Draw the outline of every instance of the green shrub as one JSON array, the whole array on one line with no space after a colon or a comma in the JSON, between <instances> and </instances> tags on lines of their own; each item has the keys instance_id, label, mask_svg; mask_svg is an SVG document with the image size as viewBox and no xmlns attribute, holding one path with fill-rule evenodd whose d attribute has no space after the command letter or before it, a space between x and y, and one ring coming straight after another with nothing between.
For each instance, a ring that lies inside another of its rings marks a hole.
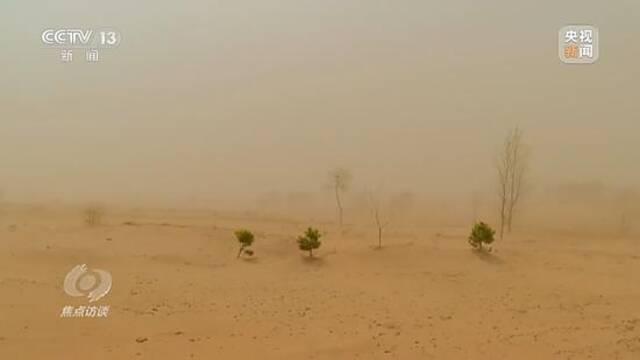
<instances>
[{"instance_id":1,"label":"green shrub","mask_svg":"<svg viewBox=\"0 0 640 360\"><path fill-rule=\"evenodd\" d=\"M305 232L303 236L298 237L297 242L300 250L309 252L309 257L313 257L313 250L318 249L321 245L320 239L322 235L320 234L319 230L309 227Z\"/></svg>"},{"instance_id":2,"label":"green shrub","mask_svg":"<svg viewBox=\"0 0 640 360\"><path fill-rule=\"evenodd\" d=\"M478 222L473 226L472 231L468 239L470 245L474 248L478 250L483 250L483 244L490 245L494 240L494 236L495 232L490 226L483 222Z\"/></svg>"},{"instance_id":3,"label":"green shrub","mask_svg":"<svg viewBox=\"0 0 640 360\"><path fill-rule=\"evenodd\" d=\"M237 239L237 240L240 244L240 248L238 252L237 257L238 258L240 257L247 247L249 247L252 245L254 241L254 237L253 233L248 230L244 229L240 229L235 231L235 235ZM253 255L253 251L251 251L251 255Z\"/></svg>"}]
</instances>

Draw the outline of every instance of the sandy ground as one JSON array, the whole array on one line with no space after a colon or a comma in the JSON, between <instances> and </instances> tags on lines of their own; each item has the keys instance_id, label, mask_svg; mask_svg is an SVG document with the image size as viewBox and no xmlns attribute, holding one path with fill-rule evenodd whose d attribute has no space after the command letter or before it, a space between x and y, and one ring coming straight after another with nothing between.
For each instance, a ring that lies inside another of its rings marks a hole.
<instances>
[{"instance_id":1,"label":"sandy ground","mask_svg":"<svg viewBox=\"0 0 640 360\"><path fill-rule=\"evenodd\" d=\"M284 221L219 217L208 214L132 211L110 215L103 226L89 228L81 224L81 215L75 210L52 212L43 208L4 210L0 230L0 359L514 359L640 359L640 239L592 238L573 236L515 236L496 245L497 253L482 256L467 247L467 228L391 228L383 250L373 250L373 229L352 226L342 234L330 225L315 224L327 233L317 259L310 261L296 248L295 237L307 224ZM87 305L87 299L67 296L62 287L65 275L74 265L87 263L89 267L109 270L113 277L113 290L96 304L111 306L108 318L60 318L64 305ZM231 230L241 226L253 229L257 236L253 260L235 260L237 247Z\"/></svg>"}]
</instances>

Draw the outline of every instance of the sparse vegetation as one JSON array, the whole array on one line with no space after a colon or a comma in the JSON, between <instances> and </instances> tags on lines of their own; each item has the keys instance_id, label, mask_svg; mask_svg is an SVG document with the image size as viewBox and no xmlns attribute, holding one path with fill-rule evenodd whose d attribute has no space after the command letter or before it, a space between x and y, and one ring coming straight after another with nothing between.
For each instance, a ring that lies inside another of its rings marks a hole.
<instances>
[{"instance_id":1,"label":"sparse vegetation","mask_svg":"<svg viewBox=\"0 0 640 360\"><path fill-rule=\"evenodd\" d=\"M632 228L632 224L636 223L633 219L633 215L639 213L640 207L640 194L635 188L625 188L618 192L613 200L616 211L619 215L619 222L617 232L619 236L628 236Z\"/></svg>"},{"instance_id":2,"label":"sparse vegetation","mask_svg":"<svg viewBox=\"0 0 640 360\"><path fill-rule=\"evenodd\" d=\"M350 184L351 180L351 173L347 169L341 168L337 168L329 172L329 177L330 187L333 189L335 197L338 210L339 225L342 227L343 223L343 215L344 211L342 201L342 195L348 188Z\"/></svg>"},{"instance_id":3,"label":"sparse vegetation","mask_svg":"<svg viewBox=\"0 0 640 360\"><path fill-rule=\"evenodd\" d=\"M98 206L91 206L84 211L84 221L86 225L91 227L100 225L102 223L104 215L104 209Z\"/></svg>"},{"instance_id":4,"label":"sparse vegetation","mask_svg":"<svg viewBox=\"0 0 640 360\"><path fill-rule=\"evenodd\" d=\"M380 249L382 248L382 243L383 231L389 223L389 219L383 219L381 212L381 205L379 200L371 190L369 193L369 201L373 217L374 217L378 235L378 241L377 248Z\"/></svg>"},{"instance_id":5,"label":"sparse vegetation","mask_svg":"<svg viewBox=\"0 0 640 360\"><path fill-rule=\"evenodd\" d=\"M320 234L319 230L309 227L305 232L303 236L298 237L297 242L300 250L304 251L308 251L310 259L313 257L313 250L318 249L321 245L320 239L322 235Z\"/></svg>"},{"instance_id":6,"label":"sparse vegetation","mask_svg":"<svg viewBox=\"0 0 640 360\"><path fill-rule=\"evenodd\" d=\"M523 192L528 165L528 150L523 141L523 133L517 126L507 136L498 158L497 166L499 186L499 194L500 206L499 210L500 222L500 238L503 238L505 227L509 233L511 233L513 221L515 211L520 202Z\"/></svg>"},{"instance_id":7,"label":"sparse vegetation","mask_svg":"<svg viewBox=\"0 0 640 360\"><path fill-rule=\"evenodd\" d=\"M251 231L244 229L240 229L235 231L235 235L237 240L240 244L239 250L237 254L238 259L244 253L249 256L251 256L255 253L251 250L247 249L249 247L253 244L255 238L253 233Z\"/></svg>"},{"instance_id":8,"label":"sparse vegetation","mask_svg":"<svg viewBox=\"0 0 640 360\"><path fill-rule=\"evenodd\" d=\"M494 237L495 231L487 224L483 222L477 222L473 227L470 235L468 239L470 245L475 249L482 251L484 251L483 244L490 245L494 241Z\"/></svg>"}]
</instances>

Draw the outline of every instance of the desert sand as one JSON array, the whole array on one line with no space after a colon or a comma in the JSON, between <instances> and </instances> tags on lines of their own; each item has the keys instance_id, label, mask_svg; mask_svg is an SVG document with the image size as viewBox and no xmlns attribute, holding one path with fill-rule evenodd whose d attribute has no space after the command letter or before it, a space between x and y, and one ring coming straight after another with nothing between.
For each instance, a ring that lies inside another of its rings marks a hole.
<instances>
[{"instance_id":1,"label":"desert sand","mask_svg":"<svg viewBox=\"0 0 640 360\"><path fill-rule=\"evenodd\" d=\"M389 227L381 250L375 250L375 228L347 223L343 231L331 224L187 211L120 210L110 212L102 226L88 227L82 224L80 209L62 206L12 206L2 213L0 236L0 359L456 359L640 359L640 240L631 238L518 233L496 242L492 254L473 252L467 244L468 227ZM65 305L87 305L87 299L70 297L63 290L64 276L78 263L110 271L114 279L111 292L94 304L111 306L107 318L62 318L61 311ZM309 224L320 228L325 235L316 259L310 260L296 248L295 239ZM237 246L232 230L246 226L256 233L255 254L251 259L236 259Z\"/></svg>"}]
</instances>

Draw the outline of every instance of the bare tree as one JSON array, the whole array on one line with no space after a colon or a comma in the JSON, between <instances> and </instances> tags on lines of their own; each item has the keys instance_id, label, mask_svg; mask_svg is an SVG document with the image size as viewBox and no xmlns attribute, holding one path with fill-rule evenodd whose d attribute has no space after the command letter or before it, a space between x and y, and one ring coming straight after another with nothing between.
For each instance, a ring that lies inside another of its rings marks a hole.
<instances>
[{"instance_id":1,"label":"bare tree","mask_svg":"<svg viewBox=\"0 0 640 360\"><path fill-rule=\"evenodd\" d=\"M84 210L84 221L86 225L91 226L97 226L101 224L104 216L104 210L101 206L93 205Z\"/></svg>"},{"instance_id":2,"label":"bare tree","mask_svg":"<svg viewBox=\"0 0 640 360\"><path fill-rule=\"evenodd\" d=\"M626 236L630 230L630 224L634 223L633 221L629 221L633 216L633 215L638 213L640 208L637 204L640 204L640 193L635 189L629 187L618 192L614 198L614 205L617 209L616 212L619 212L619 227L618 231L620 236Z\"/></svg>"},{"instance_id":3,"label":"bare tree","mask_svg":"<svg viewBox=\"0 0 640 360\"><path fill-rule=\"evenodd\" d=\"M336 168L329 172L329 180L330 186L334 192L338 211L339 224L342 228L343 222L343 215L344 211L343 207L342 198L343 193L347 190L350 184L351 180L351 173L347 169L341 168Z\"/></svg>"},{"instance_id":4,"label":"bare tree","mask_svg":"<svg viewBox=\"0 0 640 360\"><path fill-rule=\"evenodd\" d=\"M526 147L523 142L523 132L516 126L507 136L498 158L497 168L499 179L499 194L500 238L503 238L505 227L507 232L511 233L514 216L522 197L528 165L528 152Z\"/></svg>"},{"instance_id":5,"label":"bare tree","mask_svg":"<svg viewBox=\"0 0 640 360\"><path fill-rule=\"evenodd\" d=\"M482 198L481 194L477 191L473 191L471 195L472 218L473 223L475 223L479 221L479 215L480 209L482 205Z\"/></svg>"},{"instance_id":6,"label":"bare tree","mask_svg":"<svg viewBox=\"0 0 640 360\"><path fill-rule=\"evenodd\" d=\"M378 249L382 249L382 243L383 231L389 223L389 218L384 218L381 211L381 207L380 198L376 197L373 191L369 191L369 202L371 209L376 225L378 233Z\"/></svg>"}]
</instances>

